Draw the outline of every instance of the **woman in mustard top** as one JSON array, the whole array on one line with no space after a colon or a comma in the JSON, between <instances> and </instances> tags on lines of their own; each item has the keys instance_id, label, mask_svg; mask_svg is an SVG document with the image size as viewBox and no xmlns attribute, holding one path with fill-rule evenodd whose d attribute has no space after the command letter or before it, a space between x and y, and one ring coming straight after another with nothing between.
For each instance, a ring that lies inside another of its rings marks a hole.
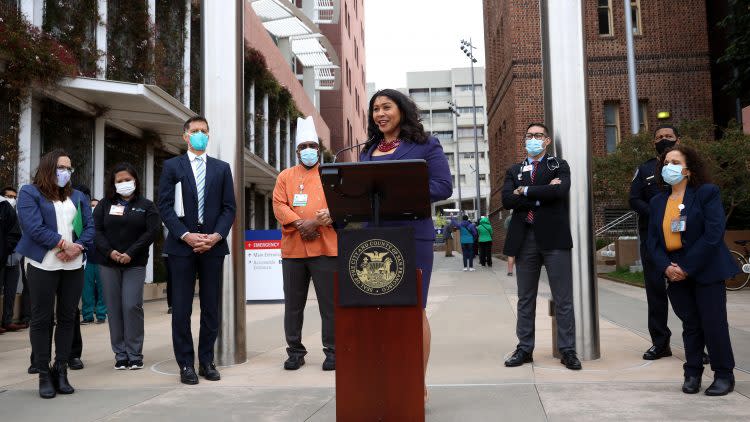
<instances>
[{"instance_id":1,"label":"woman in mustard top","mask_svg":"<svg viewBox=\"0 0 750 422\"><path fill-rule=\"evenodd\" d=\"M683 338L686 358L682 391L688 394L696 394L700 389L703 369L702 350L707 347L715 380L705 391L705 395L714 396L726 395L734 389L733 369L735 364L728 329L726 302L725 280L735 275L738 271L724 242L725 216L718 186L710 183L705 166L697 152L689 147L678 145L661 155L657 177L670 186L668 190L654 197L650 202L650 219L647 243L650 257L657 267L662 269L668 285L668 295L675 313L683 323Z\"/></svg>"}]
</instances>

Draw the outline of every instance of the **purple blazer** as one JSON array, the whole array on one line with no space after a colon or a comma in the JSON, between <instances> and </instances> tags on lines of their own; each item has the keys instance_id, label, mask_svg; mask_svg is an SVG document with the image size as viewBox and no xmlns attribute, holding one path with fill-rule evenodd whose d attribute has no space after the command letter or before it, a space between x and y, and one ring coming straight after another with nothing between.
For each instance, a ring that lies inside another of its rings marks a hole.
<instances>
[{"instance_id":1,"label":"purple blazer","mask_svg":"<svg viewBox=\"0 0 750 422\"><path fill-rule=\"evenodd\" d=\"M427 162L428 167L430 198L433 203L450 197L453 191L452 178L447 159L437 138L430 136L425 144L419 144L408 141L402 142L393 154L386 156L388 160L400 160L423 159ZM434 225L431 218L415 220L386 221L381 224L385 227L411 226L415 228L415 239L435 241ZM378 144L361 153L360 162L374 161L372 155Z\"/></svg>"}]
</instances>

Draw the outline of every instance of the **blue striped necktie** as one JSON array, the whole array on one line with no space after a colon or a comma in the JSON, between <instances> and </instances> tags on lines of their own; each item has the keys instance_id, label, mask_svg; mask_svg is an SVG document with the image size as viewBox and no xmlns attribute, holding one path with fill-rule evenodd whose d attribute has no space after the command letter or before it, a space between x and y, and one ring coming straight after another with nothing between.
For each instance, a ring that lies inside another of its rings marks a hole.
<instances>
[{"instance_id":1,"label":"blue striped necktie","mask_svg":"<svg viewBox=\"0 0 750 422\"><path fill-rule=\"evenodd\" d=\"M199 223L203 224L204 212L204 203L205 173L206 173L204 160L202 156L198 156L195 158L196 162L196 185L198 197L198 217Z\"/></svg>"}]
</instances>

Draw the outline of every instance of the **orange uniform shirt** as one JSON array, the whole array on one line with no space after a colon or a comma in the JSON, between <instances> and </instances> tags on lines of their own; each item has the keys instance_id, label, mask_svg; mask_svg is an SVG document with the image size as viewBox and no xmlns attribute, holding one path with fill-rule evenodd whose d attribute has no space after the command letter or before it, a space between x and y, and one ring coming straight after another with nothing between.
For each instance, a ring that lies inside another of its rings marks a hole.
<instances>
[{"instance_id":1,"label":"orange uniform shirt","mask_svg":"<svg viewBox=\"0 0 750 422\"><path fill-rule=\"evenodd\" d=\"M682 204L682 197L674 199L668 199L664 215L663 223L662 225L666 248L668 252L672 252L682 248L681 232L672 232L671 225L672 220L679 219L680 215L679 204Z\"/></svg>"},{"instance_id":2,"label":"orange uniform shirt","mask_svg":"<svg viewBox=\"0 0 750 422\"><path fill-rule=\"evenodd\" d=\"M322 236L312 241L303 241L299 232L291 223L299 219L316 219L316 211L328 208L325 198L319 173L318 165L308 170L302 164L286 169L279 174L273 193L273 210L276 218L282 226L282 235L281 246L282 258L304 258L322 256L337 256L337 234L331 226L322 226L317 229ZM294 194L307 194L307 204L303 206L294 206Z\"/></svg>"}]
</instances>

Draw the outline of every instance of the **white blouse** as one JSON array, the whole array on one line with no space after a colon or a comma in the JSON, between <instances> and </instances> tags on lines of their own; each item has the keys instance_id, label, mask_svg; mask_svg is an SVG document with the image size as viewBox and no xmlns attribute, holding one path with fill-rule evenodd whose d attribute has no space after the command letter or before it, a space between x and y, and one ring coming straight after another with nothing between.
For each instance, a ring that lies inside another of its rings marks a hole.
<instances>
[{"instance_id":1,"label":"white blouse","mask_svg":"<svg viewBox=\"0 0 750 422\"><path fill-rule=\"evenodd\" d=\"M57 230L66 243L73 242L73 221L78 210L69 197L64 202L58 201L53 201L56 216ZM55 256L60 250L56 247L46 253L41 263L27 257L28 263L33 266L46 271L67 270L76 270L82 267L83 263L82 259L83 254L68 262L63 262Z\"/></svg>"}]
</instances>

